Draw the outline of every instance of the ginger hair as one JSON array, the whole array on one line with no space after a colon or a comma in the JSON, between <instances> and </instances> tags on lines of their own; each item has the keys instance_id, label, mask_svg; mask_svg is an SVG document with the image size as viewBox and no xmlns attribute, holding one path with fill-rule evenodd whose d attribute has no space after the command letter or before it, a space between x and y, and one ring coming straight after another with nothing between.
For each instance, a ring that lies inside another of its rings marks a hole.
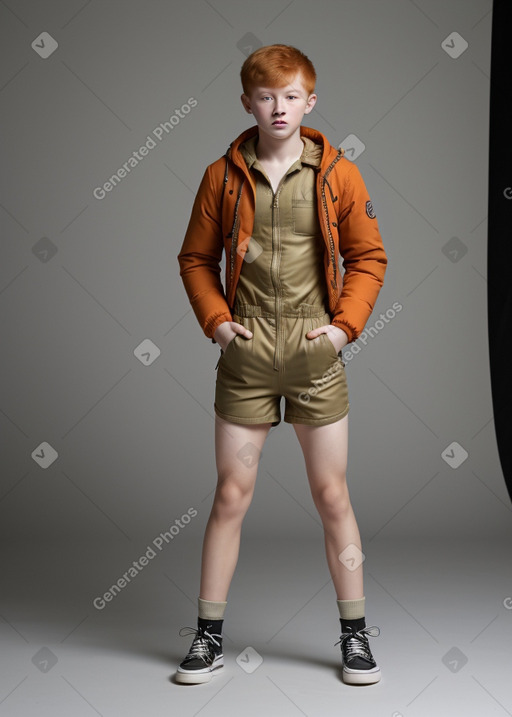
<instances>
[{"instance_id":1,"label":"ginger hair","mask_svg":"<svg viewBox=\"0 0 512 717\"><path fill-rule=\"evenodd\" d=\"M249 96L254 86L282 87L291 82L299 71L302 82L309 96L314 92L316 80L316 72L311 60L303 53L295 47L282 44L276 44L260 47L247 57L242 66L240 74L244 93Z\"/></svg>"}]
</instances>

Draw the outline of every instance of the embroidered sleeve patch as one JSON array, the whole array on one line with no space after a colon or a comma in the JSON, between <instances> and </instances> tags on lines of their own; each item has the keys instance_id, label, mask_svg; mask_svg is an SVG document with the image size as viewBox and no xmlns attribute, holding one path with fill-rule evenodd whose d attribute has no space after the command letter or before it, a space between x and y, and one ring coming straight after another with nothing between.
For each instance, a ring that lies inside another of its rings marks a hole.
<instances>
[{"instance_id":1,"label":"embroidered sleeve patch","mask_svg":"<svg viewBox=\"0 0 512 717\"><path fill-rule=\"evenodd\" d=\"M369 218L371 219L376 218L376 215L372 204L371 201L367 201L366 204L366 212Z\"/></svg>"}]
</instances>

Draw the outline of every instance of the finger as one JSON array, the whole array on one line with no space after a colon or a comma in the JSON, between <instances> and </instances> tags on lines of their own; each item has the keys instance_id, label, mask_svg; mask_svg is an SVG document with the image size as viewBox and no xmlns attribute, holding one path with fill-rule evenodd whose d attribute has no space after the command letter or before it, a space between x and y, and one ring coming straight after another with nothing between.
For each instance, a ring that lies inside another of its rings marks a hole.
<instances>
[{"instance_id":1,"label":"finger","mask_svg":"<svg viewBox=\"0 0 512 717\"><path fill-rule=\"evenodd\" d=\"M306 337L309 339L313 339L315 338L323 332L318 328L317 329L309 331L310 332L306 333Z\"/></svg>"},{"instance_id":2,"label":"finger","mask_svg":"<svg viewBox=\"0 0 512 717\"><path fill-rule=\"evenodd\" d=\"M235 332L247 338L252 338L253 335L252 332L241 325L237 326L239 327L233 327Z\"/></svg>"}]
</instances>

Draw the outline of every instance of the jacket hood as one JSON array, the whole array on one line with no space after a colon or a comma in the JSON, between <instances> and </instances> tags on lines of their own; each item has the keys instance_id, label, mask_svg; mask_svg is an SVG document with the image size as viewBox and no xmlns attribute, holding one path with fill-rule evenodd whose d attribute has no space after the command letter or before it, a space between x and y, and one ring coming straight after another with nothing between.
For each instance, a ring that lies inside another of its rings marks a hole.
<instances>
[{"instance_id":1,"label":"jacket hood","mask_svg":"<svg viewBox=\"0 0 512 717\"><path fill-rule=\"evenodd\" d=\"M318 130L300 125L300 137L307 137L317 144L321 150L321 155L320 168L324 171L339 153L344 154L343 148L338 150L333 147L325 136ZM245 172L246 164L242 154L240 151L240 147L245 141L258 134L258 126L254 125L240 134L230 145L225 156L229 158Z\"/></svg>"},{"instance_id":2,"label":"jacket hood","mask_svg":"<svg viewBox=\"0 0 512 717\"><path fill-rule=\"evenodd\" d=\"M300 158L302 164L309 165L313 167L318 167L321 162L322 154L323 150L321 145L316 143L308 137L302 136L301 139L303 146ZM238 149L244 158L249 169L258 161L256 146L258 139L257 135L254 135L238 145Z\"/></svg>"}]
</instances>

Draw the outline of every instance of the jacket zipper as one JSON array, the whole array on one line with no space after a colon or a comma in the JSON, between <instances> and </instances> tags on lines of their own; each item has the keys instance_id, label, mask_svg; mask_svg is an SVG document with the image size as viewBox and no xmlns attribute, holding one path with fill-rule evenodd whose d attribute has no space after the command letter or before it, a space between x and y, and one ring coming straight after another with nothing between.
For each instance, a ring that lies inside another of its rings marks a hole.
<instances>
[{"instance_id":1,"label":"jacket zipper","mask_svg":"<svg viewBox=\"0 0 512 717\"><path fill-rule=\"evenodd\" d=\"M231 232L230 270L230 280L232 283L233 277L235 257L235 252L237 244L239 227L238 214L238 210L241 197L242 189L245 181L245 177L241 183L238 193L236 202L234 210L234 215L233 224Z\"/></svg>"},{"instance_id":2,"label":"jacket zipper","mask_svg":"<svg viewBox=\"0 0 512 717\"><path fill-rule=\"evenodd\" d=\"M343 156L340 150L338 150L338 154L327 168L322 178L321 193L329 239L331 260L333 268L333 280L331 280L331 285L335 290L337 286L336 272L337 274L337 266L335 258L335 253L334 242L331 231L327 205L325 191L325 184L328 185L332 200L334 201L333 194L330 185L327 180L327 176L330 172L338 160Z\"/></svg>"}]
</instances>

